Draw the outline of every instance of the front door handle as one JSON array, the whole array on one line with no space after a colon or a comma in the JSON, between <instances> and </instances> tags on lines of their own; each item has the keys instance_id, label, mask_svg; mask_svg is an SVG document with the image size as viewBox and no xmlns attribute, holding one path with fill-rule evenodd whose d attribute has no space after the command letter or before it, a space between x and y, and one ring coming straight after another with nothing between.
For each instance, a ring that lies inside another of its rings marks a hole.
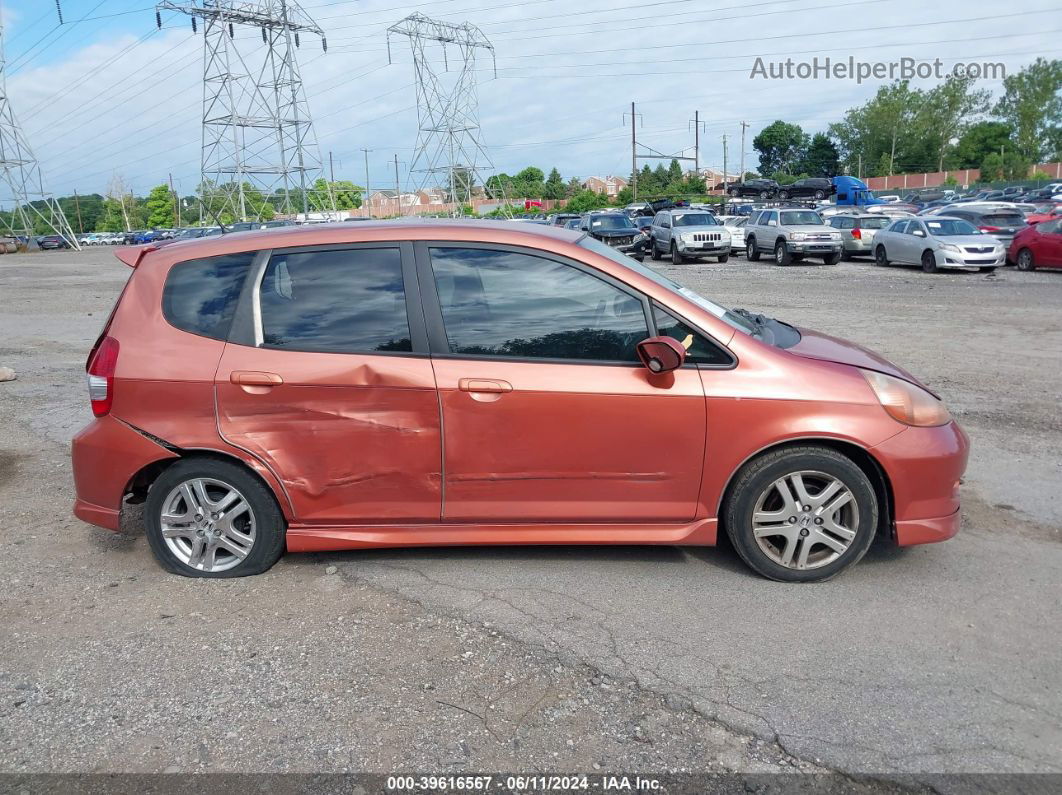
<instances>
[{"instance_id":1,"label":"front door handle","mask_svg":"<svg viewBox=\"0 0 1062 795\"><path fill-rule=\"evenodd\" d=\"M242 386L260 386L271 387L283 384L283 378L277 374L269 372L257 371L232 371L230 374L230 383Z\"/></svg>"},{"instance_id":2,"label":"front door handle","mask_svg":"<svg viewBox=\"0 0 1062 795\"><path fill-rule=\"evenodd\" d=\"M463 378L459 380L459 388L461 391L477 393L508 393L514 391L512 386L508 381L493 379Z\"/></svg>"}]
</instances>

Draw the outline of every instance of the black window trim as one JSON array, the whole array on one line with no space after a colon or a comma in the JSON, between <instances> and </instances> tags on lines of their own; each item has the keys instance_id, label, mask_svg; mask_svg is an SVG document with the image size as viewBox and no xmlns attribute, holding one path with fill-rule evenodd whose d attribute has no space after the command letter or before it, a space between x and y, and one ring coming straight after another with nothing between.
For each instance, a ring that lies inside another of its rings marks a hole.
<instances>
[{"instance_id":1,"label":"black window trim","mask_svg":"<svg viewBox=\"0 0 1062 795\"><path fill-rule=\"evenodd\" d=\"M731 359L728 363L713 364L701 363L687 363L683 365L683 369L725 370L731 370L737 368L738 360L736 356L729 348L718 341L715 337L674 309L665 305L654 299L650 299L651 308L658 308L680 321L702 336ZM655 313L650 313L653 321L652 329L654 336L659 336L660 332L655 323Z\"/></svg>"},{"instance_id":2,"label":"black window trim","mask_svg":"<svg viewBox=\"0 0 1062 795\"><path fill-rule=\"evenodd\" d=\"M429 248L468 248L506 251L534 256L570 266L601 280L638 300L642 305L647 331L651 337L655 326L648 297L621 281L584 263L541 249L509 244L472 241L435 240L418 240L413 245L419 282L422 286L421 293L430 351L433 358L473 361L492 361L526 363L607 366L617 367L642 368L642 363L611 360L546 358L480 355L450 352L433 270L431 264Z\"/></svg>"},{"instance_id":3,"label":"black window trim","mask_svg":"<svg viewBox=\"0 0 1062 795\"><path fill-rule=\"evenodd\" d=\"M163 320L171 327L183 333L224 343L231 341L234 329L236 329L241 316L240 312L245 292L251 280L260 251L250 250L218 254L202 257L193 257L173 263L167 271L163 284L163 292L159 299L158 307ZM166 315L164 297L166 287L174 270L181 266L194 262L241 255L253 255L243 279L226 337L215 337L178 326Z\"/></svg>"},{"instance_id":4,"label":"black window trim","mask_svg":"<svg viewBox=\"0 0 1062 795\"><path fill-rule=\"evenodd\" d=\"M412 242L399 240L384 240L286 247L259 250L251 269L252 277L245 280L231 329L240 331L236 336L230 331L229 342L250 347L293 353L309 353L344 356L348 355L417 358L428 358L430 354L424 313L420 298L420 290ZM264 345L260 301L261 285L269 262L274 254L291 254L381 248L398 249L400 257L406 313L412 347L412 351L309 351L294 347L278 348Z\"/></svg>"}]
</instances>

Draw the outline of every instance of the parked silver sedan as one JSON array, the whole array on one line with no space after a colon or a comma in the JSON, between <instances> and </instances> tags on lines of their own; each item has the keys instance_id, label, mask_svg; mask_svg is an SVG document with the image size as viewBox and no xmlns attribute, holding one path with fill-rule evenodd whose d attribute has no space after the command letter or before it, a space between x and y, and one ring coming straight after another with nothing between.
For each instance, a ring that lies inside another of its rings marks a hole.
<instances>
[{"instance_id":1,"label":"parked silver sedan","mask_svg":"<svg viewBox=\"0 0 1062 795\"><path fill-rule=\"evenodd\" d=\"M983 233L967 221L959 218L935 216L898 219L885 229L876 232L874 240L875 261L878 265L901 264L920 265L925 272L934 273L944 268L971 270L988 273L1005 264L1006 249L995 237Z\"/></svg>"}]
</instances>

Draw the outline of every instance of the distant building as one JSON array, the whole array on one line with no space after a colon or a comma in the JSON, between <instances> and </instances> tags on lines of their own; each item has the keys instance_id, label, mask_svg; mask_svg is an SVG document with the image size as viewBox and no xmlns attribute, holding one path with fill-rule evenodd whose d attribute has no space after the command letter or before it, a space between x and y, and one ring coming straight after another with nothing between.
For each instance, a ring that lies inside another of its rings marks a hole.
<instances>
[{"instance_id":1,"label":"distant building","mask_svg":"<svg viewBox=\"0 0 1062 795\"><path fill-rule=\"evenodd\" d=\"M627 187L627 181L620 177L610 175L603 178L595 176L589 177L582 181L582 186L586 189L598 193L603 193L610 198L615 198L621 190Z\"/></svg>"}]
</instances>

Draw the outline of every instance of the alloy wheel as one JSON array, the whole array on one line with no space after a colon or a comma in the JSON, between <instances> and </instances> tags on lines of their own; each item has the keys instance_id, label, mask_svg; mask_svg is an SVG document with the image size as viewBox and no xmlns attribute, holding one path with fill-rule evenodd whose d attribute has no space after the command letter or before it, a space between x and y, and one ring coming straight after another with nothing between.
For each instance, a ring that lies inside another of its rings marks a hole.
<instances>
[{"instance_id":1,"label":"alloy wheel","mask_svg":"<svg viewBox=\"0 0 1062 795\"><path fill-rule=\"evenodd\" d=\"M777 564L793 569L814 569L830 564L846 552L855 540L859 523L859 508L853 493L842 481L832 475L815 471L797 471L772 482L761 494L755 505L752 520L754 538L761 551Z\"/></svg>"},{"instance_id":2,"label":"alloy wheel","mask_svg":"<svg viewBox=\"0 0 1062 795\"><path fill-rule=\"evenodd\" d=\"M162 536L171 553L184 564L199 571L216 572L228 570L240 564L250 552L256 540L256 525L254 513L244 495L232 486L220 480L208 478L194 478L181 483L170 491L163 503L160 524Z\"/></svg>"}]
</instances>

